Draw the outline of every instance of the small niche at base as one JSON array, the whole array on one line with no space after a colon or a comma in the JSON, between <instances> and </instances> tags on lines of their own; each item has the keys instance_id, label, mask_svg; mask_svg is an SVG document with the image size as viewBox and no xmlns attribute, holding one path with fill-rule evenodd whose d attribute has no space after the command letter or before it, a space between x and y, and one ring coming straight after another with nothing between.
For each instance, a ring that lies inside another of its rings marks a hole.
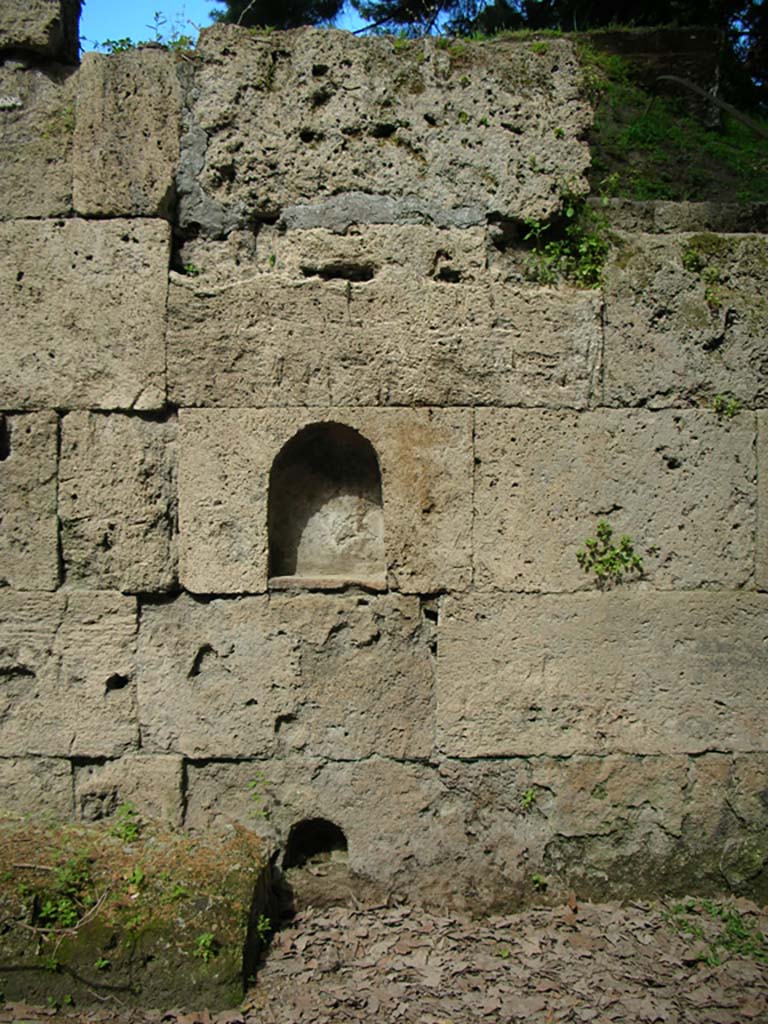
<instances>
[{"instance_id":1,"label":"small niche at base","mask_svg":"<svg viewBox=\"0 0 768 1024\"><path fill-rule=\"evenodd\" d=\"M7 460L11 454L11 429L10 424L5 416L0 416L0 462Z\"/></svg>"},{"instance_id":2,"label":"small niche at base","mask_svg":"<svg viewBox=\"0 0 768 1024\"><path fill-rule=\"evenodd\" d=\"M316 818L303 820L291 826L283 860L283 869L300 868L308 864L328 862L345 863L347 859L348 846L346 836L340 827L326 819Z\"/></svg>"}]
</instances>

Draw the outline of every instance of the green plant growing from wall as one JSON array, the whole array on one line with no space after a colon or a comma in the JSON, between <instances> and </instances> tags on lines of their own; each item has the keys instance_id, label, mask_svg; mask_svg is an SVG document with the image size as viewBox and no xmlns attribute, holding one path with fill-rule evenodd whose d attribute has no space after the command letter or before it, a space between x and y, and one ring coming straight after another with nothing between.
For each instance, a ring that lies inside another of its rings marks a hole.
<instances>
[{"instance_id":1,"label":"green plant growing from wall","mask_svg":"<svg viewBox=\"0 0 768 1024\"><path fill-rule=\"evenodd\" d=\"M142 823L137 811L132 803L127 802L120 805L117 809L115 816L115 823L111 830L111 834L127 843L135 842L139 837L142 827Z\"/></svg>"},{"instance_id":2,"label":"green plant growing from wall","mask_svg":"<svg viewBox=\"0 0 768 1024\"><path fill-rule=\"evenodd\" d=\"M635 573L641 576L644 572L642 558L635 552L631 538L625 535L620 537L618 544L613 544L613 530L607 522L601 521L596 525L596 538L587 538L582 549L576 552L577 561L585 572L594 574L600 587L604 588L614 584L622 583L626 575Z\"/></svg>"},{"instance_id":3,"label":"green plant growing from wall","mask_svg":"<svg viewBox=\"0 0 768 1024\"><path fill-rule=\"evenodd\" d=\"M725 394L716 394L713 399L713 409L720 419L725 418L730 419L737 415L742 409L742 403L738 398Z\"/></svg>"},{"instance_id":4,"label":"green plant growing from wall","mask_svg":"<svg viewBox=\"0 0 768 1024\"><path fill-rule=\"evenodd\" d=\"M527 219L524 241L532 243L532 250L524 265L525 276L530 280L543 284L554 284L564 279L582 288L595 288L601 285L604 267L610 248L610 240L607 222L603 216L586 205L582 200L565 195L563 202L563 214L564 226L560 225L560 237L552 237L556 232L555 224Z\"/></svg>"}]
</instances>

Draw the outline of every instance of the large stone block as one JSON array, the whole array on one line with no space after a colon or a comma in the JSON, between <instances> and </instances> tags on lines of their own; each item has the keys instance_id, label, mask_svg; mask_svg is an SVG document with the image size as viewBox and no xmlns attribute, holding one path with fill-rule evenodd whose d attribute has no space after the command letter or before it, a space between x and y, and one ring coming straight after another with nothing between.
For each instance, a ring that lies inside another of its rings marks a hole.
<instances>
[{"instance_id":1,"label":"large stone block","mask_svg":"<svg viewBox=\"0 0 768 1024\"><path fill-rule=\"evenodd\" d=\"M58 420L54 412L0 416L0 585L10 585L19 590L55 590L59 582L57 495Z\"/></svg>"},{"instance_id":2,"label":"large stone block","mask_svg":"<svg viewBox=\"0 0 768 1024\"><path fill-rule=\"evenodd\" d=\"M483 223L486 213L497 211L509 217L548 217L559 205L561 191L584 192L588 152L582 137L592 113L580 94L580 70L570 42L549 40L545 50L518 42L456 43L446 50L430 37L400 47L390 38L356 38L347 33L305 29L283 35L250 33L222 24L202 33L196 50L195 87L190 124L182 143L180 219L183 225L199 224L205 233L222 234L229 227L278 214L286 205L321 200L351 191L373 196L365 220L376 220L379 196L412 200L428 216L473 211L475 223Z\"/></svg>"},{"instance_id":3,"label":"large stone block","mask_svg":"<svg viewBox=\"0 0 768 1024\"><path fill-rule=\"evenodd\" d=\"M617 536L630 535L651 584L660 589L749 586L753 580L756 501L755 416L746 412L730 420L702 411L597 410L585 413L507 410L478 410L476 414L476 470L474 544L477 586L524 591L567 591L594 586L597 579L580 568L576 556L601 519L610 522Z\"/></svg>"},{"instance_id":4,"label":"large stone block","mask_svg":"<svg viewBox=\"0 0 768 1024\"><path fill-rule=\"evenodd\" d=\"M713 593L677 594L613 593L539 597L486 595L445 599L440 615L437 690L438 746L447 754L458 757L561 755L580 753L698 753L709 750L761 751L767 724L762 683L767 666L764 639L767 599L760 595Z\"/></svg>"},{"instance_id":5,"label":"large stone block","mask_svg":"<svg viewBox=\"0 0 768 1024\"><path fill-rule=\"evenodd\" d=\"M171 603L143 608L139 648L139 700L143 749L150 752L181 753L196 759L219 757L274 757L284 751L341 758L364 758L380 753L399 758L428 756L432 746L433 667L431 651L432 623L422 617L418 599L391 595L374 597L309 594L197 602L185 596Z\"/></svg>"},{"instance_id":6,"label":"large stone block","mask_svg":"<svg viewBox=\"0 0 768 1024\"><path fill-rule=\"evenodd\" d=\"M365 761L319 761L309 758L275 758L268 761L233 764L211 763L188 766L188 801L185 825L199 830L222 829L237 822L259 830L281 846L287 841L291 826L303 820L321 818L331 821L344 831L348 844L350 870L390 886L416 878L423 888L436 870L442 878L443 891L452 889L456 878L446 871L445 841L450 827L440 814L446 800L445 788L431 765L372 758ZM254 802L252 780L256 779L258 803Z\"/></svg>"},{"instance_id":7,"label":"large stone block","mask_svg":"<svg viewBox=\"0 0 768 1024\"><path fill-rule=\"evenodd\" d=\"M439 236L433 238L434 273L423 273L423 267L390 264L365 282L293 274L289 264L285 272L236 272L228 283L219 265L208 287L206 274L194 279L173 275L169 301L168 370L170 399L179 405L251 406L514 405L585 408L594 392L602 342L599 298L591 293L474 281L472 268L463 282L435 276L469 262L455 247L453 259L441 261ZM311 261L312 244L303 264L333 276L342 258ZM371 263L360 257L356 272Z\"/></svg>"},{"instance_id":8,"label":"large stone block","mask_svg":"<svg viewBox=\"0 0 768 1024\"><path fill-rule=\"evenodd\" d=\"M79 49L79 21L81 0L4 0L0 13L0 50L17 50L28 51L67 63L77 64Z\"/></svg>"},{"instance_id":9,"label":"large stone block","mask_svg":"<svg viewBox=\"0 0 768 1024\"><path fill-rule=\"evenodd\" d=\"M59 503L65 576L68 585L97 589L114 589L126 592L150 592L168 590L176 579L175 521L176 515L176 419L163 422L134 415L71 412L63 418L59 488Z\"/></svg>"},{"instance_id":10,"label":"large stone block","mask_svg":"<svg viewBox=\"0 0 768 1024\"><path fill-rule=\"evenodd\" d=\"M0 223L0 381L0 407L21 409L45 406L58 408L153 409L163 405L165 397L164 325L170 231L163 221L26 221Z\"/></svg>"},{"instance_id":11,"label":"large stone block","mask_svg":"<svg viewBox=\"0 0 768 1024\"><path fill-rule=\"evenodd\" d=\"M76 77L68 73L37 70L13 59L0 65L0 143L2 147L3 187L0 193L0 219L52 217L69 214L72 207L72 173L71 158L75 113Z\"/></svg>"},{"instance_id":12,"label":"large stone block","mask_svg":"<svg viewBox=\"0 0 768 1024\"><path fill-rule=\"evenodd\" d=\"M413 593L425 593L446 588L461 589L469 583L470 567L471 496L467 484L472 472L472 414L469 410L396 409L299 409L273 410L182 410L180 416L179 518L180 522L180 574L184 587L196 593L264 592L268 584L268 546L267 513L270 469L284 445L302 428L312 423L341 423L358 431L374 446L381 472L386 572L390 587Z\"/></svg>"},{"instance_id":13,"label":"large stone block","mask_svg":"<svg viewBox=\"0 0 768 1024\"><path fill-rule=\"evenodd\" d=\"M0 591L0 621L2 625L0 648L0 743L5 756L20 756L26 754L79 757L119 756L139 743L135 707L135 686L132 681L136 622L135 600L110 593L53 594L49 595Z\"/></svg>"},{"instance_id":14,"label":"large stone block","mask_svg":"<svg viewBox=\"0 0 768 1024\"><path fill-rule=\"evenodd\" d=\"M768 399L768 353L764 342L768 308L768 237L757 235L700 234L659 237L645 235L625 237L608 268L605 280L605 403L611 405L647 405L652 408L702 404L711 408L715 394L731 394L746 404L765 404Z\"/></svg>"},{"instance_id":15,"label":"large stone block","mask_svg":"<svg viewBox=\"0 0 768 1024\"><path fill-rule=\"evenodd\" d=\"M758 509L756 542L757 546L756 561L756 584L759 590L768 590L768 412L762 411L757 413L758 429L757 449L758 453Z\"/></svg>"},{"instance_id":16,"label":"large stone block","mask_svg":"<svg viewBox=\"0 0 768 1024\"><path fill-rule=\"evenodd\" d=\"M150 820L174 827L181 826L183 815L183 765L181 757L138 754L129 754L116 760L76 765L74 771L75 810L79 818L85 821L94 821L113 816L121 806L128 804L134 809L139 820Z\"/></svg>"},{"instance_id":17,"label":"large stone block","mask_svg":"<svg viewBox=\"0 0 768 1024\"><path fill-rule=\"evenodd\" d=\"M28 757L0 757L0 814L7 813L65 819L72 815L72 769L70 761L64 758ZM4 671L0 667L0 681Z\"/></svg>"},{"instance_id":18,"label":"large stone block","mask_svg":"<svg viewBox=\"0 0 768 1024\"><path fill-rule=\"evenodd\" d=\"M73 152L74 205L77 213L86 216L121 216L170 217L174 195L174 177L179 155L179 136L181 125L181 97L173 55L159 49L141 49L114 55L86 53L79 75L77 117Z\"/></svg>"}]
</instances>

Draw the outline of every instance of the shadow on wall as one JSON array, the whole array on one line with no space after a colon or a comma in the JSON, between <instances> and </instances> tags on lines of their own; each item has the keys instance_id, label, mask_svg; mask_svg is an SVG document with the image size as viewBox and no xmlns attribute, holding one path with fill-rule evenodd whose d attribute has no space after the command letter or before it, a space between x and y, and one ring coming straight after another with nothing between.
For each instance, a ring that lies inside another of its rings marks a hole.
<instances>
[{"instance_id":1,"label":"shadow on wall","mask_svg":"<svg viewBox=\"0 0 768 1024\"><path fill-rule=\"evenodd\" d=\"M377 455L371 443L354 429L339 423L328 422L306 426L286 444L275 459L270 475L268 520L269 540L269 574L272 581L302 578L337 581L383 583L385 575L384 532L381 477Z\"/></svg>"}]
</instances>

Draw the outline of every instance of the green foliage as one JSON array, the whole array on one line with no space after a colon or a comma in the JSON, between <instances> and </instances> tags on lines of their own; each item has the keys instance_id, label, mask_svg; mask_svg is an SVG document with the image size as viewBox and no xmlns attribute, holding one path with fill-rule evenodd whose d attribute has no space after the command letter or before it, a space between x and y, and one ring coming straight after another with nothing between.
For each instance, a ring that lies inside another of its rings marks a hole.
<instances>
[{"instance_id":1,"label":"green foliage","mask_svg":"<svg viewBox=\"0 0 768 1024\"><path fill-rule=\"evenodd\" d=\"M534 874L531 878L532 885L535 891L541 893L545 892L548 888L548 882L545 877L539 874Z\"/></svg>"},{"instance_id":2,"label":"green foliage","mask_svg":"<svg viewBox=\"0 0 768 1024\"><path fill-rule=\"evenodd\" d=\"M266 788L268 781L264 773L259 770L248 784L249 791L250 790L252 805L252 815L257 818L267 818L267 812L264 805L266 797Z\"/></svg>"},{"instance_id":3,"label":"green foliage","mask_svg":"<svg viewBox=\"0 0 768 1024\"><path fill-rule=\"evenodd\" d=\"M94 962L94 969L101 971L106 971L110 969L111 965L111 961L107 957L99 956Z\"/></svg>"},{"instance_id":4,"label":"green foliage","mask_svg":"<svg viewBox=\"0 0 768 1024\"><path fill-rule=\"evenodd\" d=\"M120 805L117 809L115 816L116 821L111 830L111 834L119 838L128 844L136 841L141 833L142 823L137 811L132 803L127 802Z\"/></svg>"},{"instance_id":5,"label":"green foliage","mask_svg":"<svg viewBox=\"0 0 768 1024\"><path fill-rule=\"evenodd\" d=\"M723 953L749 958L768 965L768 940L755 924L750 923L733 905L720 905L709 899L689 899L684 902L673 904L664 915L669 924L679 933L708 946L708 952L702 954L702 960L710 966L720 966ZM712 935L711 923L716 926Z\"/></svg>"},{"instance_id":6,"label":"green foliage","mask_svg":"<svg viewBox=\"0 0 768 1024\"><path fill-rule=\"evenodd\" d=\"M718 417L722 418L724 417L730 419L737 415L742 410L742 403L738 398L725 394L716 394L713 399L713 408Z\"/></svg>"},{"instance_id":7,"label":"green foliage","mask_svg":"<svg viewBox=\"0 0 768 1024\"><path fill-rule=\"evenodd\" d=\"M260 914L257 919L255 927L256 935L261 943L266 944L271 935L273 930L271 920L267 915Z\"/></svg>"},{"instance_id":8,"label":"green foliage","mask_svg":"<svg viewBox=\"0 0 768 1024\"><path fill-rule=\"evenodd\" d=\"M155 11L151 25L145 26L153 32L153 38L137 41L129 37L124 37L117 39L108 39L94 44L98 50L102 50L110 54L118 54L132 51L149 44L159 44L172 53L185 54L194 48L194 38L187 33L182 31L183 21L176 19L170 24L167 17L159 11Z\"/></svg>"},{"instance_id":9,"label":"green foliage","mask_svg":"<svg viewBox=\"0 0 768 1024\"><path fill-rule=\"evenodd\" d=\"M203 960L204 964L209 962L220 952L220 945L212 932L204 932L199 935L195 941L193 955Z\"/></svg>"},{"instance_id":10,"label":"green foliage","mask_svg":"<svg viewBox=\"0 0 768 1024\"><path fill-rule=\"evenodd\" d=\"M601 521L597 523L596 538L589 538L585 541L584 548L578 551L576 555L579 565L588 573L594 573L599 586L603 587L623 582L625 575L632 573L643 574L643 563L641 557L635 552L630 537L625 535L620 537L618 545L612 544L613 530L607 522Z\"/></svg>"},{"instance_id":11,"label":"green foliage","mask_svg":"<svg viewBox=\"0 0 768 1024\"><path fill-rule=\"evenodd\" d=\"M639 200L703 201L709 199L746 202L768 201L768 140L729 115L724 115L722 128L708 128L691 116L683 99L652 94L632 79L629 65L619 56L603 53L583 43L577 45L582 71L582 91L596 109L590 141L593 160L590 175L592 183L610 182L609 195Z\"/></svg>"},{"instance_id":12,"label":"green foliage","mask_svg":"<svg viewBox=\"0 0 768 1024\"><path fill-rule=\"evenodd\" d=\"M183 265L183 272L186 276L190 276L194 277L199 276L202 272L200 268L195 264L190 262Z\"/></svg>"},{"instance_id":13,"label":"green foliage","mask_svg":"<svg viewBox=\"0 0 768 1024\"><path fill-rule=\"evenodd\" d=\"M524 792L521 799L522 810L527 813L532 810L536 803L536 793L534 788L530 788Z\"/></svg>"},{"instance_id":14,"label":"green foliage","mask_svg":"<svg viewBox=\"0 0 768 1024\"><path fill-rule=\"evenodd\" d=\"M564 279L582 288L595 288L601 284L604 266L610 249L610 241L606 219L579 200L567 196L563 198L565 226L533 220L526 221L527 232L523 238L532 244L532 250L525 263L525 272L527 279L543 284L555 284ZM559 237L549 237L557 233L559 226Z\"/></svg>"},{"instance_id":15,"label":"green foliage","mask_svg":"<svg viewBox=\"0 0 768 1024\"><path fill-rule=\"evenodd\" d=\"M43 928L56 929L67 929L75 927L94 902L89 862L85 857L71 858L56 868L52 875L51 884L36 897L33 918L35 924Z\"/></svg>"}]
</instances>

